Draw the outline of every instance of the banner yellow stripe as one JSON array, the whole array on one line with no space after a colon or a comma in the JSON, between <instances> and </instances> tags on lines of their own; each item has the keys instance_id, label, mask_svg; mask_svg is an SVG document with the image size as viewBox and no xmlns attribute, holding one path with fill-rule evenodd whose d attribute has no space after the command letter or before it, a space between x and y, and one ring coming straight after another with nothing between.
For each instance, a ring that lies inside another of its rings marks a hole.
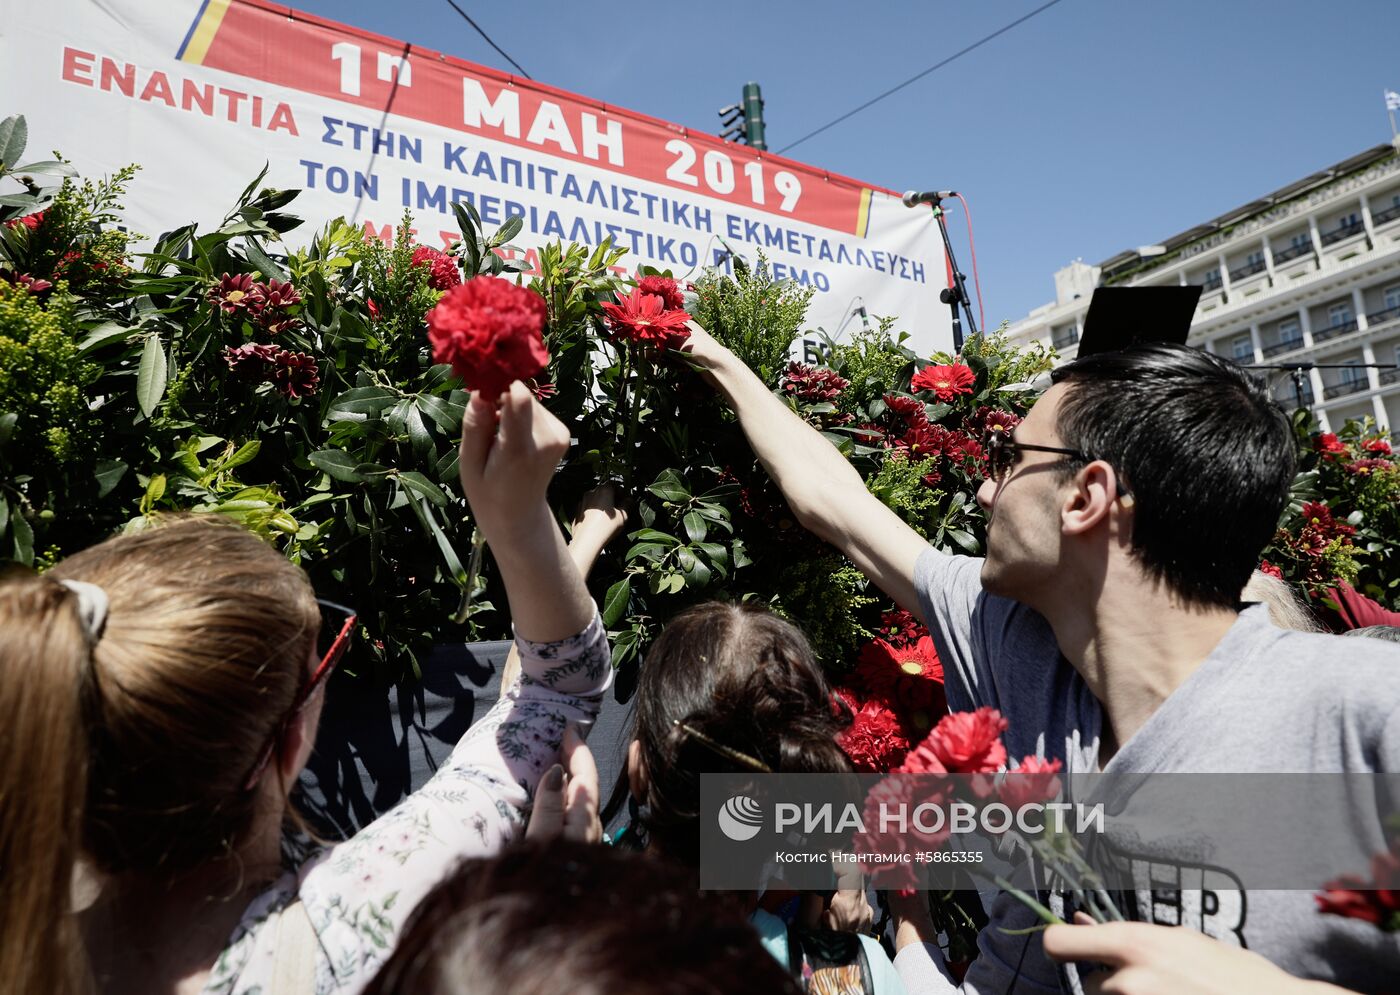
<instances>
[{"instance_id":1,"label":"banner yellow stripe","mask_svg":"<svg viewBox=\"0 0 1400 995\"><path fill-rule=\"evenodd\" d=\"M873 193L871 188L863 188L861 192L856 229L856 234L862 238L866 237L869 221L870 209Z\"/></svg>"},{"instance_id":2,"label":"banner yellow stripe","mask_svg":"<svg viewBox=\"0 0 1400 995\"><path fill-rule=\"evenodd\" d=\"M213 41L232 0L208 0L206 5L194 29L182 55L182 60L201 65Z\"/></svg>"}]
</instances>

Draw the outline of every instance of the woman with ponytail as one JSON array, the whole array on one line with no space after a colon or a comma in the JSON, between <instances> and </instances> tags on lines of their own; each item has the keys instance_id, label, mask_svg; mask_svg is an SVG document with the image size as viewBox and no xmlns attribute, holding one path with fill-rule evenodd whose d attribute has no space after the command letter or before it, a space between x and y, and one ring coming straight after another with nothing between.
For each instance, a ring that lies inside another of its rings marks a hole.
<instances>
[{"instance_id":1,"label":"woman with ponytail","mask_svg":"<svg viewBox=\"0 0 1400 995\"><path fill-rule=\"evenodd\" d=\"M118 538L71 557L44 575L8 580L0 589L0 992L70 995L110 992L294 995L358 992L388 956L412 907L464 857L490 854L519 833L536 786L558 759L566 733L575 754L584 749L570 728L593 717L612 675L604 630L545 501L545 490L570 436L518 383L497 405L473 397L464 420L460 462L463 490L496 558L509 598L524 672L428 784L358 835L291 869L281 865L280 842L290 790L313 745L324 685L354 627L352 613L317 601L302 571L254 536L224 521L187 519ZM596 818L596 800L573 791L571 808Z\"/></svg>"}]
</instances>

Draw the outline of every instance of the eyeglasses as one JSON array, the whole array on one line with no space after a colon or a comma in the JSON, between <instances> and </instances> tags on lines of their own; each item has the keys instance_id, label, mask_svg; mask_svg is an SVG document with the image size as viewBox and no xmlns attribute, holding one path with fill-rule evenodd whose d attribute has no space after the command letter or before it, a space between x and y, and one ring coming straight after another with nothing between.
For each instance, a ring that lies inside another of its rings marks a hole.
<instances>
[{"instance_id":1,"label":"eyeglasses","mask_svg":"<svg viewBox=\"0 0 1400 995\"><path fill-rule=\"evenodd\" d=\"M1087 464L1093 462L1098 458L1083 451L1068 448L1019 443L1012 438L1009 432L999 431L986 431L983 438L983 447L987 457L988 473L994 484L1001 485L1017 461L1017 452L1026 451L1052 453ZM1133 503L1132 495L1121 479L1116 479L1117 498L1122 499L1125 507L1131 507Z\"/></svg>"},{"instance_id":2,"label":"eyeglasses","mask_svg":"<svg viewBox=\"0 0 1400 995\"><path fill-rule=\"evenodd\" d=\"M290 725L302 712L310 698L332 673L348 649L357 618L353 609L324 599L317 599L321 618L317 641L318 665L297 693L287 713L263 748L244 786L244 790L251 790L257 783L270 761L276 746Z\"/></svg>"}]
</instances>

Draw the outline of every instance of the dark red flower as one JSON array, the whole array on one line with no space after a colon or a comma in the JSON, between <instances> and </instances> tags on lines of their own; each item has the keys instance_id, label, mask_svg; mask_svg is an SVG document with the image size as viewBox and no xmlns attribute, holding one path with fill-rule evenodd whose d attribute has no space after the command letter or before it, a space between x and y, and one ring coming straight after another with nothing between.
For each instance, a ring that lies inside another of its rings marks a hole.
<instances>
[{"instance_id":1,"label":"dark red flower","mask_svg":"<svg viewBox=\"0 0 1400 995\"><path fill-rule=\"evenodd\" d=\"M898 716L881 702L871 700L857 708L853 707L853 723L838 735L837 744L847 754L856 770L867 772L886 772L901 764L911 744L904 734Z\"/></svg>"},{"instance_id":2,"label":"dark red flower","mask_svg":"<svg viewBox=\"0 0 1400 995\"><path fill-rule=\"evenodd\" d=\"M1325 533L1331 531L1335 524L1334 518L1328 506L1322 502L1305 502L1302 506L1300 514L1305 526L1310 525Z\"/></svg>"},{"instance_id":3,"label":"dark red flower","mask_svg":"<svg viewBox=\"0 0 1400 995\"><path fill-rule=\"evenodd\" d=\"M925 766L935 762L950 773L995 773L1007 763L1007 752L999 737L1009 724L997 710L985 706L971 712L953 712L943 717L930 735L911 752L909 761Z\"/></svg>"},{"instance_id":4,"label":"dark red flower","mask_svg":"<svg viewBox=\"0 0 1400 995\"><path fill-rule=\"evenodd\" d=\"M260 381L267 379L275 364L278 354L282 351L275 346L250 342L235 348L225 348L223 355L231 371L242 378Z\"/></svg>"},{"instance_id":5,"label":"dark red flower","mask_svg":"<svg viewBox=\"0 0 1400 995\"><path fill-rule=\"evenodd\" d=\"M1323 459L1332 459L1339 455L1347 454L1347 448L1335 433L1319 433L1314 442L1314 449L1321 454Z\"/></svg>"},{"instance_id":6,"label":"dark red flower","mask_svg":"<svg viewBox=\"0 0 1400 995\"><path fill-rule=\"evenodd\" d=\"M1258 568L1260 572L1276 578L1283 579L1283 574L1281 568L1265 559L1260 561Z\"/></svg>"},{"instance_id":7,"label":"dark red flower","mask_svg":"<svg viewBox=\"0 0 1400 995\"><path fill-rule=\"evenodd\" d=\"M999 787L999 800L1014 812L1024 806L1049 801L1059 794L1061 786L1056 774L1063 768L1060 759L1047 760L1034 756L1026 756L1016 769L1008 774Z\"/></svg>"},{"instance_id":8,"label":"dark red flower","mask_svg":"<svg viewBox=\"0 0 1400 995\"><path fill-rule=\"evenodd\" d=\"M912 729L921 732L933 725L934 713L943 711L943 669L931 638L926 635L904 645L896 646L882 639L875 640L863 647L853 677L856 684L871 698L879 700L894 708Z\"/></svg>"},{"instance_id":9,"label":"dark red flower","mask_svg":"<svg viewBox=\"0 0 1400 995\"><path fill-rule=\"evenodd\" d=\"M209 298L227 313L234 313L246 308L249 295L254 285L252 274L240 274L236 276L225 273L220 278L218 285L211 289Z\"/></svg>"},{"instance_id":10,"label":"dark red flower","mask_svg":"<svg viewBox=\"0 0 1400 995\"><path fill-rule=\"evenodd\" d=\"M928 634L928 629L910 612L903 608L881 613L881 626L879 630L882 638L894 645L900 645L915 641Z\"/></svg>"},{"instance_id":11,"label":"dark red flower","mask_svg":"<svg viewBox=\"0 0 1400 995\"><path fill-rule=\"evenodd\" d=\"M969 367L959 362L948 365L938 365L928 366L916 373L911 381L910 387L911 391L930 390L941 401L950 401L963 394L968 394L972 392L976 377Z\"/></svg>"},{"instance_id":12,"label":"dark red flower","mask_svg":"<svg viewBox=\"0 0 1400 995\"><path fill-rule=\"evenodd\" d=\"M984 407L979 409L979 413L986 412L977 420L981 432L987 435L998 435L1009 436L1014 429L1019 425L1021 418L1013 413L998 409L989 409Z\"/></svg>"},{"instance_id":13,"label":"dark red flower","mask_svg":"<svg viewBox=\"0 0 1400 995\"><path fill-rule=\"evenodd\" d=\"M678 286L677 281L672 278L656 275L642 277L637 284L637 288L646 294L650 294L660 297L665 310L676 310L683 311L685 307L684 297Z\"/></svg>"},{"instance_id":14,"label":"dark red flower","mask_svg":"<svg viewBox=\"0 0 1400 995\"><path fill-rule=\"evenodd\" d=\"M319 372L315 359L305 353L297 353L286 350L279 350L275 359L276 366L273 379L279 390L288 398L296 398L315 394L319 385Z\"/></svg>"},{"instance_id":15,"label":"dark red flower","mask_svg":"<svg viewBox=\"0 0 1400 995\"><path fill-rule=\"evenodd\" d=\"M973 469L978 469L985 460L985 454L980 443L972 437L963 433L951 432L944 439L943 450L955 463L966 464L972 464Z\"/></svg>"},{"instance_id":16,"label":"dark red flower","mask_svg":"<svg viewBox=\"0 0 1400 995\"><path fill-rule=\"evenodd\" d=\"M1391 851L1379 854L1372 858L1371 879L1365 880L1353 875L1346 875L1327 884L1322 892L1314 896L1320 912L1369 922L1386 932L1400 932L1400 860L1393 845Z\"/></svg>"},{"instance_id":17,"label":"dark red flower","mask_svg":"<svg viewBox=\"0 0 1400 995\"><path fill-rule=\"evenodd\" d=\"M915 796L915 779L907 777L888 777L873 786L867 794L863 808L862 820L865 830L852 836L852 848L856 853L894 855L910 853L913 834L906 825L905 831L900 831L897 812L911 813L918 802ZM872 861L870 865L871 878L883 889L913 890L918 884L914 860ZM889 825L882 818L882 809L895 816ZM933 846L940 846L950 832L943 832L943 839L927 841Z\"/></svg>"},{"instance_id":18,"label":"dark red flower","mask_svg":"<svg viewBox=\"0 0 1400 995\"><path fill-rule=\"evenodd\" d=\"M883 399L892 417L901 421L907 426L919 425L928 423L927 413L924 403L915 398L903 395L885 394Z\"/></svg>"},{"instance_id":19,"label":"dark red flower","mask_svg":"<svg viewBox=\"0 0 1400 995\"><path fill-rule=\"evenodd\" d=\"M830 369L814 367L804 363L794 361L790 363L783 375L781 388L783 393L793 396L802 401L814 403L834 401L842 391L849 385L849 381Z\"/></svg>"},{"instance_id":20,"label":"dark red flower","mask_svg":"<svg viewBox=\"0 0 1400 995\"><path fill-rule=\"evenodd\" d=\"M28 274L16 274L8 270L0 270L0 277L13 285L22 286L29 292L37 295L53 289L54 284L47 280L33 277Z\"/></svg>"},{"instance_id":21,"label":"dark red flower","mask_svg":"<svg viewBox=\"0 0 1400 995\"><path fill-rule=\"evenodd\" d=\"M917 460L939 455L943 452L951 433L942 427L926 420L922 423L909 425L903 433L892 438L887 436L884 442L886 448L905 451L911 460Z\"/></svg>"},{"instance_id":22,"label":"dark red flower","mask_svg":"<svg viewBox=\"0 0 1400 995\"><path fill-rule=\"evenodd\" d=\"M618 303L602 302L600 306L607 316L607 324L615 337L642 345L654 346L664 350L679 348L689 337L688 322L691 316L684 311L666 310L662 298L658 295L645 292L637 286L627 297L620 298Z\"/></svg>"},{"instance_id":23,"label":"dark red flower","mask_svg":"<svg viewBox=\"0 0 1400 995\"><path fill-rule=\"evenodd\" d=\"M538 400L543 401L557 394L557 386L551 382L540 383L536 377L525 381L526 385Z\"/></svg>"},{"instance_id":24,"label":"dark red flower","mask_svg":"<svg viewBox=\"0 0 1400 995\"><path fill-rule=\"evenodd\" d=\"M1385 459L1374 458L1356 460L1346 465L1348 472L1358 475L1368 475L1378 470L1388 468L1392 466L1391 462Z\"/></svg>"},{"instance_id":25,"label":"dark red flower","mask_svg":"<svg viewBox=\"0 0 1400 995\"><path fill-rule=\"evenodd\" d=\"M461 284L461 276L455 260L451 256L432 247L420 245L415 248L412 257L412 266L426 266L429 271L428 284L435 290L446 291Z\"/></svg>"},{"instance_id":26,"label":"dark red flower","mask_svg":"<svg viewBox=\"0 0 1400 995\"><path fill-rule=\"evenodd\" d=\"M1393 451L1389 441L1380 437L1375 437L1362 440L1360 447L1366 451L1383 455L1391 455Z\"/></svg>"},{"instance_id":27,"label":"dark red flower","mask_svg":"<svg viewBox=\"0 0 1400 995\"><path fill-rule=\"evenodd\" d=\"M855 430L852 434L853 439L858 443L865 446L875 446L881 443L885 437L885 433L878 425L868 422L863 422L854 426Z\"/></svg>"},{"instance_id":28,"label":"dark red flower","mask_svg":"<svg viewBox=\"0 0 1400 995\"><path fill-rule=\"evenodd\" d=\"M367 311L372 322L379 321L381 314L380 310L373 299L366 298L366 305Z\"/></svg>"},{"instance_id":29,"label":"dark red flower","mask_svg":"<svg viewBox=\"0 0 1400 995\"><path fill-rule=\"evenodd\" d=\"M546 317L546 302L536 293L497 277L479 276L445 293L437 305L426 315L434 363L450 363L467 387L491 399L498 397L513 381L535 377L550 360L542 335Z\"/></svg>"},{"instance_id":30,"label":"dark red flower","mask_svg":"<svg viewBox=\"0 0 1400 995\"><path fill-rule=\"evenodd\" d=\"M296 318L291 309L300 304L303 299L293 285L272 279L265 283L253 283L247 290L242 302L250 318L262 329L274 335L295 323Z\"/></svg>"}]
</instances>

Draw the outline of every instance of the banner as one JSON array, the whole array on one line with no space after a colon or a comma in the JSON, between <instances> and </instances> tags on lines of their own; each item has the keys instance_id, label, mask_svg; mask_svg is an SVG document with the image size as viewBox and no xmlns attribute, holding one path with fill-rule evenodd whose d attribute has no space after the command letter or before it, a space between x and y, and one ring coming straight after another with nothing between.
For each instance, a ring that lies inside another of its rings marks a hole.
<instances>
[{"instance_id":1,"label":"banner","mask_svg":"<svg viewBox=\"0 0 1400 995\"><path fill-rule=\"evenodd\" d=\"M628 250L627 269L647 264L693 279L705 265L732 266L734 255L755 264L761 251L776 276L816 288L808 323L844 338L874 315L896 315L920 353L952 348L949 310L937 298L947 281L947 263L930 211L906 209L894 193L669 123L259 0L59 0L44 4L4 0L0 47L0 116L23 113L29 121L31 151L59 150L89 177L134 162L143 167L127 198L131 228L149 237L191 221L214 225L266 161L268 186L305 189L291 209L310 223L290 236L294 242L339 215L386 239L406 208L412 213L418 242L443 246L458 236L450 205L469 200L489 229L518 214L525 227L515 242L530 259L538 246L559 239L594 245L608 238Z\"/></svg>"}]
</instances>

